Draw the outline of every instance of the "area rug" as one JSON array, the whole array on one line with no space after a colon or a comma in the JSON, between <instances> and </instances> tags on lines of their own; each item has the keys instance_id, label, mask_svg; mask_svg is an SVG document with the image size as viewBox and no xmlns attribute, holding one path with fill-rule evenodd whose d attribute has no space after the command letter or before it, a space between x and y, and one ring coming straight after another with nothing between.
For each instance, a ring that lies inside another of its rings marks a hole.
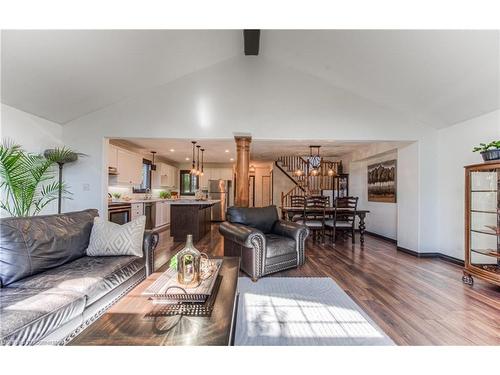
<instances>
[{"instance_id":1,"label":"area rug","mask_svg":"<svg viewBox=\"0 0 500 375\"><path fill-rule=\"evenodd\" d=\"M248 277L240 277L238 288L240 293L239 297L235 335L235 345L394 345L394 343L343 290L331 278L271 277L263 278L254 283Z\"/></svg>"}]
</instances>

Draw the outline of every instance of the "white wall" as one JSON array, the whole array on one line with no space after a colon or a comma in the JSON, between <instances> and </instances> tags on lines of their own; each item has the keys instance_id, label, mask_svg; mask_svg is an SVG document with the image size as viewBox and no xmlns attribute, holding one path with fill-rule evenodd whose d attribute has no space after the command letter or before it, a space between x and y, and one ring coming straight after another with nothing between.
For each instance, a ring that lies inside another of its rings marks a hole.
<instances>
[{"instance_id":1,"label":"white wall","mask_svg":"<svg viewBox=\"0 0 500 375\"><path fill-rule=\"evenodd\" d=\"M280 208L281 204L281 195L282 191L285 195L287 193L296 186L293 181L288 178L284 172L274 165L272 165L272 173L273 195L273 204ZM279 210L280 215L281 217L281 210Z\"/></svg>"},{"instance_id":2,"label":"white wall","mask_svg":"<svg viewBox=\"0 0 500 375\"><path fill-rule=\"evenodd\" d=\"M482 159L479 153L473 153L472 148L478 144L500 139L500 111L498 110L441 130L438 134L439 145L437 166L439 178L439 183L436 187L439 198L439 238L437 251L456 258L464 259L464 202L465 198L464 177L464 166L472 164L481 163Z\"/></svg>"},{"instance_id":3,"label":"white wall","mask_svg":"<svg viewBox=\"0 0 500 375\"><path fill-rule=\"evenodd\" d=\"M1 119L0 134L2 139L11 140L15 143L21 145L24 150L33 153L43 153L44 150L62 145L62 126L56 123L52 122L3 104L1 104ZM41 214L49 214L57 212L57 205L55 201L51 203L42 210ZM1 215L7 215L3 211ZM3 194L1 199L4 199Z\"/></svg>"},{"instance_id":4,"label":"white wall","mask_svg":"<svg viewBox=\"0 0 500 375\"><path fill-rule=\"evenodd\" d=\"M72 209L95 207L102 209L106 204L106 176L102 169L104 137L219 138L232 138L235 132L251 133L255 139L280 139L284 137L300 139L318 138L345 140L417 140L433 130L378 105L333 86L316 77L276 64L264 58L248 59L241 57L207 68L80 118L65 125L63 131L64 140L69 145L90 155L78 168L68 168L72 183L81 191L80 199L69 203ZM86 192L80 188L85 184L89 186Z\"/></svg>"},{"instance_id":5,"label":"white wall","mask_svg":"<svg viewBox=\"0 0 500 375\"><path fill-rule=\"evenodd\" d=\"M359 197L358 204L358 209L365 209L370 211L366 221L366 230L395 240L397 239L397 203L385 203L368 201L368 182L367 169L369 165L389 160L397 159L398 156L396 151L392 151L381 156L360 160L362 161L351 161L349 164L349 193L350 195Z\"/></svg>"},{"instance_id":6,"label":"white wall","mask_svg":"<svg viewBox=\"0 0 500 375\"><path fill-rule=\"evenodd\" d=\"M226 139L234 137L234 133L250 133L254 139L306 139L317 138L344 140L379 141L417 141L416 146L409 148L406 158L418 182L418 188L408 191L408 203L399 207L398 216L407 228L403 233L406 237L397 236L402 245L416 251L434 251L437 246L437 211L436 196L431 195L421 199L422 192L432 191L436 171L434 154L436 146L437 131L395 112L329 84L320 79L296 70L278 65L264 58L248 59L241 57L209 67L77 119L65 125L63 129L63 137L66 144L91 156L75 166L69 166L67 175L80 199L66 202L66 209L71 210L92 207L105 211L107 188L106 156L103 152L107 137L197 138ZM408 218L407 222L402 221L401 217Z\"/></svg>"},{"instance_id":7,"label":"white wall","mask_svg":"<svg viewBox=\"0 0 500 375\"><path fill-rule=\"evenodd\" d=\"M419 252L423 252L421 248L421 239L425 242L428 234L421 231L420 223L419 219L422 214L420 207L419 184L420 177L419 168L419 143L414 143L398 149L397 182L397 204L398 208L397 219L398 235L397 242L398 246L411 250ZM430 233L433 236L428 240L435 240L434 234ZM431 222L435 216L428 216ZM425 215L434 215L430 212Z\"/></svg>"},{"instance_id":8,"label":"white wall","mask_svg":"<svg viewBox=\"0 0 500 375\"><path fill-rule=\"evenodd\" d=\"M36 153L43 153L44 149L62 145L62 139L63 131L61 125L44 119L3 104L1 104L1 139L11 139L16 143L21 145L26 151Z\"/></svg>"}]
</instances>

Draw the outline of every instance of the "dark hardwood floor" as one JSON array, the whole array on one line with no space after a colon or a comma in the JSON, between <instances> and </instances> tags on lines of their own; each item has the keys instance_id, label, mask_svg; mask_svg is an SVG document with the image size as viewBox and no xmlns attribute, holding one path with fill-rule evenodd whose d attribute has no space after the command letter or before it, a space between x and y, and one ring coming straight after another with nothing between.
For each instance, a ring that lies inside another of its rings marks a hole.
<instances>
[{"instance_id":1,"label":"dark hardwood floor","mask_svg":"<svg viewBox=\"0 0 500 375\"><path fill-rule=\"evenodd\" d=\"M339 242L335 246L315 244L308 240L306 251L306 264L302 267L275 274L269 277L298 277L303 276L330 277L337 282L370 317L399 345L500 345L500 288L476 279L473 287L465 286L461 280L463 267L438 259L418 258L396 250L396 246L388 241L367 235L363 250L358 242L353 246L349 240ZM218 225L212 225L211 232L195 245L199 250L215 256L223 255L223 240L218 231ZM168 230L161 233L160 244L155 253L155 265L159 266L164 263L181 248L182 244L172 242Z\"/></svg>"}]
</instances>

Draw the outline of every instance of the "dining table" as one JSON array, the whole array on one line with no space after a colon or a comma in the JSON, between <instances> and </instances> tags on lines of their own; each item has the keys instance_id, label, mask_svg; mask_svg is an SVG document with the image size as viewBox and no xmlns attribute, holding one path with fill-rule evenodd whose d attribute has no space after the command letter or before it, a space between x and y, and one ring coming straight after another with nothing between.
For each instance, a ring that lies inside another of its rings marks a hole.
<instances>
[{"instance_id":1,"label":"dining table","mask_svg":"<svg viewBox=\"0 0 500 375\"><path fill-rule=\"evenodd\" d=\"M342 216L355 216L359 218L359 223L358 228L360 236L360 244L363 245L364 243L364 235L366 227L365 222L366 215L371 211L367 210L356 210L348 208L343 208L327 207L324 209L325 215L330 216L334 214L335 210L337 211L337 215ZM282 219L292 221L293 216L302 214L304 211L304 207L284 206L280 206L282 214ZM320 209L312 207L309 207L305 209L310 213L319 212L323 212L323 208Z\"/></svg>"}]
</instances>

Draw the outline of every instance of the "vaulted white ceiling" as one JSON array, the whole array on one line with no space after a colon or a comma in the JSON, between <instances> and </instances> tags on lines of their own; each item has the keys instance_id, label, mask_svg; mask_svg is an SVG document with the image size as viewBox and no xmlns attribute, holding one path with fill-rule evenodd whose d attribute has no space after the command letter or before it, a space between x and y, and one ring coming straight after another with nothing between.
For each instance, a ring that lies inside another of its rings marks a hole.
<instances>
[{"instance_id":1,"label":"vaulted white ceiling","mask_svg":"<svg viewBox=\"0 0 500 375\"><path fill-rule=\"evenodd\" d=\"M496 109L500 107L499 85L500 81L500 40L498 31L427 31L319 30L315 31L295 30L262 30L260 57L245 57L251 61L266 58L273 63L294 68L297 73L316 76L331 85L341 88L436 128L444 127ZM2 31L2 102L17 108L62 124L110 105L128 97L140 95L150 88L161 85L243 54L242 30L121 30L99 31L35 31Z\"/></svg>"},{"instance_id":2,"label":"vaulted white ceiling","mask_svg":"<svg viewBox=\"0 0 500 375\"><path fill-rule=\"evenodd\" d=\"M309 145L320 145L320 156L325 157L340 157L355 151L364 149L368 146L373 146L380 142L354 142L320 139L286 140L269 140L255 139L251 141L250 154L252 161L273 161L284 155L291 156L307 156L310 152ZM192 145L190 139L141 138L129 138L125 139L111 139L110 143L145 154L155 151L157 156L176 163L190 163L192 159ZM234 139L197 139L198 143L204 150L204 161L208 163L234 163L236 156L236 148ZM384 142L385 146L392 145L395 149L406 142Z\"/></svg>"}]
</instances>

